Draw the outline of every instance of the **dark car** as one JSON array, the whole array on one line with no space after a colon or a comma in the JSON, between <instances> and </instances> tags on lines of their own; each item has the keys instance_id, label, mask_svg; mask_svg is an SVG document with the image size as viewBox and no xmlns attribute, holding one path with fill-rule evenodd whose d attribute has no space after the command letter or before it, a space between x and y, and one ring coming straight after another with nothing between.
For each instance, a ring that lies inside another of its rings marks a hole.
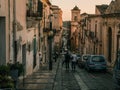
<instances>
[{"instance_id":1,"label":"dark car","mask_svg":"<svg viewBox=\"0 0 120 90\"><path fill-rule=\"evenodd\" d=\"M78 64L80 68L84 68L86 61L87 59L88 61L88 59L90 55L91 54L83 54L79 60L78 59Z\"/></svg>"},{"instance_id":2,"label":"dark car","mask_svg":"<svg viewBox=\"0 0 120 90\"><path fill-rule=\"evenodd\" d=\"M81 55L80 54L76 54L77 58L78 61L81 57Z\"/></svg>"},{"instance_id":3,"label":"dark car","mask_svg":"<svg viewBox=\"0 0 120 90\"><path fill-rule=\"evenodd\" d=\"M120 58L119 56L115 63L113 71L113 78L115 83L119 85L120 85Z\"/></svg>"}]
</instances>

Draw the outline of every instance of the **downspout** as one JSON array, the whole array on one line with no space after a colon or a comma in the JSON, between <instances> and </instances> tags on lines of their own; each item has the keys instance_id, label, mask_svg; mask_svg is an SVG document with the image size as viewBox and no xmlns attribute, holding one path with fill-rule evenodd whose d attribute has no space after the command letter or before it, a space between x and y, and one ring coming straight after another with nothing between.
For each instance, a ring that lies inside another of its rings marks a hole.
<instances>
[{"instance_id":1,"label":"downspout","mask_svg":"<svg viewBox=\"0 0 120 90\"><path fill-rule=\"evenodd\" d=\"M8 57L9 60L8 61L10 60L10 55L11 49L9 48L11 48L10 44L11 46L10 39L10 19L11 21L10 16L10 0L8 0L8 9L9 7L8 11L9 9L8 14L8 19L9 23L8 25L9 31L8 32L9 38L8 36L9 40L8 44L9 42L9 44Z\"/></svg>"},{"instance_id":2,"label":"downspout","mask_svg":"<svg viewBox=\"0 0 120 90\"><path fill-rule=\"evenodd\" d=\"M46 57L47 59L46 54L46 46L45 41L46 39L44 35L44 42L43 40L45 47L44 45L45 57L44 55L45 59L44 62L46 62ZM44 6L44 29L43 30L47 29L46 28L46 25L45 20L46 22L45 11L45 4ZM43 53L44 53L44 52L43 51Z\"/></svg>"},{"instance_id":3,"label":"downspout","mask_svg":"<svg viewBox=\"0 0 120 90\"><path fill-rule=\"evenodd\" d=\"M13 59L15 64L17 61L17 47L16 34L16 0L13 0Z\"/></svg>"}]
</instances>

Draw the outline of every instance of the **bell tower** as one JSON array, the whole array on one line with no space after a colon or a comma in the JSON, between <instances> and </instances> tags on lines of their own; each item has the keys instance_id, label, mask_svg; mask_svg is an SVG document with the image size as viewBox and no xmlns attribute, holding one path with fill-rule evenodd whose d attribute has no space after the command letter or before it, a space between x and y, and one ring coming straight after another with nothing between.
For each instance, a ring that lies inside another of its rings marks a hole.
<instances>
[{"instance_id":1,"label":"bell tower","mask_svg":"<svg viewBox=\"0 0 120 90\"><path fill-rule=\"evenodd\" d=\"M80 10L76 5L71 11L71 21L76 21L76 22L80 21Z\"/></svg>"},{"instance_id":2,"label":"bell tower","mask_svg":"<svg viewBox=\"0 0 120 90\"><path fill-rule=\"evenodd\" d=\"M78 40L79 42L78 38L79 39L78 37L79 29L80 15L80 10L76 5L71 11L71 50L78 50L79 46L78 42L79 44Z\"/></svg>"}]
</instances>

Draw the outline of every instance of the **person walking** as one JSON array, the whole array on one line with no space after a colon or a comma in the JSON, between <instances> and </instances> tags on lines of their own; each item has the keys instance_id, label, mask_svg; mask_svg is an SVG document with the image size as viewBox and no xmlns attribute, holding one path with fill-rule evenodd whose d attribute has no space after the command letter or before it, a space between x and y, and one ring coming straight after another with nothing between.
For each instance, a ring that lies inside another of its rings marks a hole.
<instances>
[{"instance_id":1,"label":"person walking","mask_svg":"<svg viewBox=\"0 0 120 90\"><path fill-rule=\"evenodd\" d=\"M71 64L72 70L74 70L75 72L77 60L77 57L75 53L73 53L71 57Z\"/></svg>"},{"instance_id":2,"label":"person walking","mask_svg":"<svg viewBox=\"0 0 120 90\"><path fill-rule=\"evenodd\" d=\"M56 63L58 56L58 52L55 52L54 57Z\"/></svg>"},{"instance_id":3,"label":"person walking","mask_svg":"<svg viewBox=\"0 0 120 90\"><path fill-rule=\"evenodd\" d=\"M70 56L69 52L67 51L65 55L65 60L66 70L69 70L69 68Z\"/></svg>"}]
</instances>

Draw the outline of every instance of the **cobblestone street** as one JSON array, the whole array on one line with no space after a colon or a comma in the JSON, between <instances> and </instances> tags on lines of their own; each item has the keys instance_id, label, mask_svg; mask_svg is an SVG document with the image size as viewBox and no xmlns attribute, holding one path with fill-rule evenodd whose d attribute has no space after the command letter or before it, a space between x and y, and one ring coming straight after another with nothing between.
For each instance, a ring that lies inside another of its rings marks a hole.
<instances>
[{"instance_id":1,"label":"cobblestone street","mask_svg":"<svg viewBox=\"0 0 120 90\"><path fill-rule=\"evenodd\" d=\"M59 59L56 63L52 64L54 65L53 67L53 71L49 71L47 66L44 66L43 70L44 71L40 70L34 73L30 76L29 75L26 79L25 77L24 87L23 85L23 82L19 82L19 89L17 90L80 90L80 87L77 82L75 77L74 77L73 73L75 73L75 72L70 70L66 70L64 66L63 68L61 65L61 61L59 57Z\"/></svg>"},{"instance_id":2,"label":"cobblestone street","mask_svg":"<svg viewBox=\"0 0 120 90\"><path fill-rule=\"evenodd\" d=\"M64 71L63 69L62 74L62 90L80 90L80 88L76 80L75 79L75 78L73 74L75 72L68 71Z\"/></svg>"}]
</instances>

